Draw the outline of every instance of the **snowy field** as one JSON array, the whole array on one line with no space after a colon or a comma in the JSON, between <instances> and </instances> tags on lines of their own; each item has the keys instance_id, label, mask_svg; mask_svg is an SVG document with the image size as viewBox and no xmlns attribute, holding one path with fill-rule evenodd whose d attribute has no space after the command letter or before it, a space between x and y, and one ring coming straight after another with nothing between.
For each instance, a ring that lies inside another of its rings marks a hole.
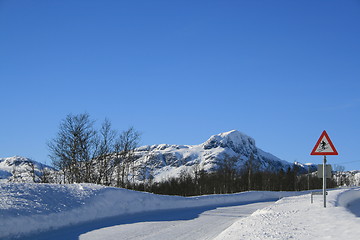
<instances>
[{"instance_id":1,"label":"snowy field","mask_svg":"<svg viewBox=\"0 0 360 240\"><path fill-rule=\"evenodd\" d=\"M125 239L125 235L132 239L136 239L132 233L140 231L149 231L137 239L149 239L153 233L163 231L163 239L174 235L180 226L188 232L186 239L311 239L338 239L343 236L349 239L356 239L360 234L360 188L334 190L329 192L327 209L322 208L322 196L314 196L314 203L310 205L310 194L295 192L249 192L234 194L193 197L163 196L89 184L58 185L54 184L21 184L7 183L0 185L0 239L59 239L67 232L68 239L113 239ZM203 238L191 233L191 227L197 227L204 226L203 231L209 232L205 226L209 222L219 222L210 229L217 229L218 233L205 238L201 231L197 231ZM162 239L157 236L153 235L153 239ZM274 203L266 202L280 200Z\"/></svg>"}]
</instances>

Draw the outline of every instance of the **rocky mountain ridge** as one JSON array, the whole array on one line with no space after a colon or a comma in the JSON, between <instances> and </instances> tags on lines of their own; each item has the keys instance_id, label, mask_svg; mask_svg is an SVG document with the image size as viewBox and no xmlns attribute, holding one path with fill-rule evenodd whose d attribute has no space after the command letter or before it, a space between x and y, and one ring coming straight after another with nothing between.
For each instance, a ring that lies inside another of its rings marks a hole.
<instances>
[{"instance_id":1,"label":"rocky mountain ridge","mask_svg":"<svg viewBox=\"0 0 360 240\"><path fill-rule=\"evenodd\" d=\"M139 147L135 151L135 166L139 169L145 169L147 178L150 174L157 182L170 177L178 177L181 172L186 172L191 173L196 169L198 170L213 171L217 170L227 159L232 158L236 169L241 170L252 155L253 159L253 166L262 171L278 171L281 169L285 171L293 164L280 159L256 147L254 139L236 130L231 131L211 136L206 142L198 145L173 145L163 144Z\"/></svg>"}]
</instances>

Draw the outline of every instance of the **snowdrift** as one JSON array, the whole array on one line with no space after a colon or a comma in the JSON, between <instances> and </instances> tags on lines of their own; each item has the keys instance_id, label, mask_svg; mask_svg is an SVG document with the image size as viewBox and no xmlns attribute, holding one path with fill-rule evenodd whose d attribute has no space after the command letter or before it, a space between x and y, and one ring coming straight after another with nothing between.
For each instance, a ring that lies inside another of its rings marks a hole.
<instances>
[{"instance_id":1,"label":"snowdrift","mask_svg":"<svg viewBox=\"0 0 360 240\"><path fill-rule=\"evenodd\" d=\"M211 205L218 206L229 204L237 204L270 200L276 200L283 197L303 194L298 192L247 192L234 194L220 195L213 195L193 197L167 196L102 186L91 184L71 184L67 185L47 184L15 183L8 183L4 184L0 184L0 238L21 236L26 234L48 230L108 217L149 211L153 211L169 209L211 206Z\"/></svg>"}]
</instances>

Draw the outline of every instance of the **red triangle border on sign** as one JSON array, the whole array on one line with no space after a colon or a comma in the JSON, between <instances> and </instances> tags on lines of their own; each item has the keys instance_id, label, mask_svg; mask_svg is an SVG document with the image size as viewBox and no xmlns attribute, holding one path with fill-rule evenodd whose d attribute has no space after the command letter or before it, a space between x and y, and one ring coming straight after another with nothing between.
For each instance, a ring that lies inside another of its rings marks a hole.
<instances>
[{"instance_id":1,"label":"red triangle border on sign","mask_svg":"<svg viewBox=\"0 0 360 240\"><path fill-rule=\"evenodd\" d=\"M310 155L338 155L338 153L331 140L326 131L324 130L321 135L314 147ZM316 152L320 144L320 143L324 136L328 141L330 145L333 150L333 152Z\"/></svg>"}]
</instances>

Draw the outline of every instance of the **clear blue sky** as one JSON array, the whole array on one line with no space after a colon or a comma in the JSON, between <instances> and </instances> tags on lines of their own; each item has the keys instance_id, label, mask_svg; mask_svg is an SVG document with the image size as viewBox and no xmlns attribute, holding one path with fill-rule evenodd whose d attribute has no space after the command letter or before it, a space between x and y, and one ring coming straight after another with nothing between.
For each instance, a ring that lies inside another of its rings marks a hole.
<instances>
[{"instance_id":1,"label":"clear blue sky","mask_svg":"<svg viewBox=\"0 0 360 240\"><path fill-rule=\"evenodd\" d=\"M322 157L309 155L322 131L326 129L340 155L328 157L329 162L344 165L347 170L360 169L360 1L356 0L242 1L167 1L64 0L60 1L36 0L0 0L0 79L1 83L0 120L0 157L19 155L32 158L37 161L50 163L46 142L56 136L60 122L68 114L88 113L100 124L107 116L112 122L114 127L120 131L132 126L143 133L141 144L200 144L212 135L235 129L245 133L255 139L258 147L290 162L295 161L321 163Z\"/></svg>"}]
</instances>

